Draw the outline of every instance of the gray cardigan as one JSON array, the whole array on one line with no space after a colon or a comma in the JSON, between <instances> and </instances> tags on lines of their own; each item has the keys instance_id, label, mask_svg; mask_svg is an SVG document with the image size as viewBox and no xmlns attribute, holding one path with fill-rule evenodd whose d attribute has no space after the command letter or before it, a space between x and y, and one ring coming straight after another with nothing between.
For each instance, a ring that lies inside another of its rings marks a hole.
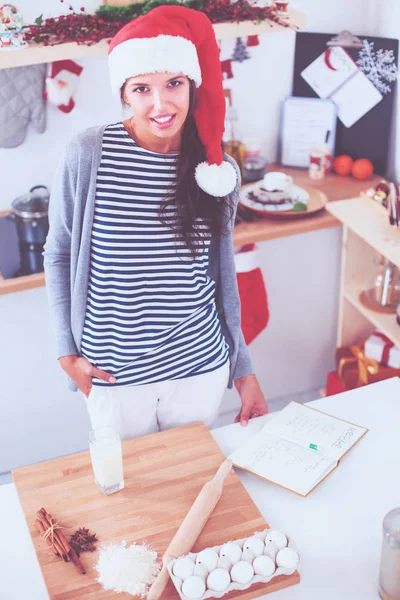
<instances>
[{"instance_id":1,"label":"gray cardigan","mask_svg":"<svg viewBox=\"0 0 400 600\"><path fill-rule=\"evenodd\" d=\"M96 177L101 157L103 132L106 126L96 126L73 137L66 147L59 163L53 183L49 209L50 228L44 251L44 261L47 292L53 326L56 336L58 357L69 355L79 355L85 316L90 268L90 256L91 234L95 202ZM233 234L234 216L229 213L228 204L224 203L224 222L229 222L228 233L212 239L210 247L208 275L216 282L216 304L222 330L229 347L230 373L228 387L232 387L233 380L254 372L240 326L240 301L238 292L233 249ZM240 176L235 162L226 156L238 171L238 183L230 198L236 209L240 186ZM71 379L68 386L74 391L78 388Z\"/></svg>"}]
</instances>

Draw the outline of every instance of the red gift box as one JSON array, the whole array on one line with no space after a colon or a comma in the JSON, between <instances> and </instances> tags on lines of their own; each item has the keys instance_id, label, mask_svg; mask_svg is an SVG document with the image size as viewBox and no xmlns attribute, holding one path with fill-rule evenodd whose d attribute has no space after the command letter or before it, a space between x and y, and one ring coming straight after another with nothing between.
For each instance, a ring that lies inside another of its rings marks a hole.
<instances>
[{"instance_id":1,"label":"red gift box","mask_svg":"<svg viewBox=\"0 0 400 600\"><path fill-rule=\"evenodd\" d=\"M333 371L328 373L327 377L326 388L326 396L334 395L346 391L346 387L343 381L339 377L337 371Z\"/></svg>"},{"instance_id":2,"label":"red gift box","mask_svg":"<svg viewBox=\"0 0 400 600\"><path fill-rule=\"evenodd\" d=\"M358 387L393 377L400 377L400 369L380 365L375 361L365 356L363 346L357 346L341 347L336 350L336 357L337 371L328 373L326 387L326 395L328 396L343 392Z\"/></svg>"}]
</instances>

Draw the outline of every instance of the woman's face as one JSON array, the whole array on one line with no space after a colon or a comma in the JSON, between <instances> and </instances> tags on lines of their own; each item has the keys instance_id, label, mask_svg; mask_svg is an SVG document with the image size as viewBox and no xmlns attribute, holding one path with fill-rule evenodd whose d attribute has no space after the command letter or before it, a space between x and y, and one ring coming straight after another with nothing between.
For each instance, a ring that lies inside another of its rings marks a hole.
<instances>
[{"instance_id":1,"label":"woman's face","mask_svg":"<svg viewBox=\"0 0 400 600\"><path fill-rule=\"evenodd\" d=\"M131 107L134 118L135 126L143 132L151 133L160 138L167 138L175 136L181 131L187 116L189 108L189 101L190 83L187 77L179 73L153 73L129 78L126 82L123 98Z\"/></svg>"}]
</instances>

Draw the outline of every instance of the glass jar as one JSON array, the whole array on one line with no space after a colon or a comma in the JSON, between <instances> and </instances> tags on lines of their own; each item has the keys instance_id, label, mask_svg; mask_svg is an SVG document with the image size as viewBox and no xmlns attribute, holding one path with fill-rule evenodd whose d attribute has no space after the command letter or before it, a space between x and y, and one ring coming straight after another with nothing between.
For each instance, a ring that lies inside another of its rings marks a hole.
<instances>
[{"instance_id":1,"label":"glass jar","mask_svg":"<svg viewBox=\"0 0 400 600\"><path fill-rule=\"evenodd\" d=\"M400 507L392 510L385 517L383 523L383 537L381 558L379 580L379 591L380 597L384 600L400 600Z\"/></svg>"},{"instance_id":2,"label":"glass jar","mask_svg":"<svg viewBox=\"0 0 400 600\"><path fill-rule=\"evenodd\" d=\"M226 108L225 129L223 139L223 150L235 160L242 174L242 164L244 156L244 144L242 143L238 125L238 117L235 109L231 106Z\"/></svg>"},{"instance_id":3,"label":"glass jar","mask_svg":"<svg viewBox=\"0 0 400 600\"><path fill-rule=\"evenodd\" d=\"M395 313L395 308L400 301L399 270L397 266L390 262L387 258L380 254L379 254L374 257L374 263L376 266L376 273L373 287L369 293L371 301L380 306L392 307L392 312Z\"/></svg>"},{"instance_id":4,"label":"glass jar","mask_svg":"<svg viewBox=\"0 0 400 600\"><path fill-rule=\"evenodd\" d=\"M266 159L262 156L260 151L261 141L257 138L244 138L244 156L242 166L242 172L243 182L246 183L258 181L262 180L266 170L267 163Z\"/></svg>"}]
</instances>

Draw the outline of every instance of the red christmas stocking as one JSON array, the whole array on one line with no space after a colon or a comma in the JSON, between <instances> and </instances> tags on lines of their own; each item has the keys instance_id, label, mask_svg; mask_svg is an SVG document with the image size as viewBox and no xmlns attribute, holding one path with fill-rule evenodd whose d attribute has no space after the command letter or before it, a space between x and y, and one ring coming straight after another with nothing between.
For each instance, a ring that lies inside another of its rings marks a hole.
<instances>
[{"instance_id":1,"label":"red christmas stocking","mask_svg":"<svg viewBox=\"0 0 400 600\"><path fill-rule=\"evenodd\" d=\"M267 294L263 277L259 264L258 251L254 244L250 244L243 247L239 253L235 254L235 261L240 299L241 301L241 325L246 344L248 344L266 327L269 320L269 314Z\"/></svg>"},{"instance_id":2,"label":"red christmas stocking","mask_svg":"<svg viewBox=\"0 0 400 600\"><path fill-rule=\"evenodd\" d=\"M46 88L44 95L48 102L56 106L63 112L67 113L71 112L75 105L73 95L76 89L78 78L84 68L71 60L62 60L54 62L50 65L50 70L49 75L46 79Z\"/></svg>"},{"instance_id":3,"label":"red christmas stocking","mask_svg":"<svg viewBox=\"0 0 400 600\"><path fill-rule=\"evenodd\" d=\"M223 78L225 75L227 79L233 78L232 66L232 62L231 59L229 59L221 61L221 67Z\"/></svg>"}]
</instances>

